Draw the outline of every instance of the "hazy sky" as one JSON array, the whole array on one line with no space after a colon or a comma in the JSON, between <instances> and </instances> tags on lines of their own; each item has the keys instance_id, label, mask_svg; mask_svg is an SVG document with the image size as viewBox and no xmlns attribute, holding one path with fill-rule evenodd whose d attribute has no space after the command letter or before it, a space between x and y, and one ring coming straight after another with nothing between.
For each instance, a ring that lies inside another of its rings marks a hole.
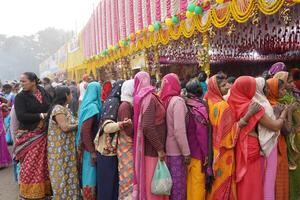
<instances>
[{"instance_id":1,"label":"hazy sky","mask_svg":"<svg viewBox=\"0 0 300 200\"><path fill-rule=\"evenodd\" d=\"M33 34L48 27L53 27L66 30L74 30L74 32L76 28L78 33L86 22L92 13L93 5L96 6L100 0L0 0L0 34L10 35L8 36L16 35L20 36Z\"/></svg>"}]
</instances>

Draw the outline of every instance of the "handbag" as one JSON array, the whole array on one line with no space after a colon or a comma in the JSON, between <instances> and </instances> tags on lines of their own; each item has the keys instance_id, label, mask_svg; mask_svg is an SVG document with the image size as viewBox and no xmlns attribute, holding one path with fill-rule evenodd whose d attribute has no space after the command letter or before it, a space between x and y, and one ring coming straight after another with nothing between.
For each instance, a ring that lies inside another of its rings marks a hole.
<instances>
[{"instance_id":1,"label":"handbag","mask_svg":"<svg viewBox=\"0 0 300 200\"><path fill-rule=\"evenodd\" d=\"M152 179L151 186L151 192L156 195L169 195L171 194L172 184L172 179L169 171L165 162L160 160L157 163L154 174Z\"/></svg>"}]
</instances>

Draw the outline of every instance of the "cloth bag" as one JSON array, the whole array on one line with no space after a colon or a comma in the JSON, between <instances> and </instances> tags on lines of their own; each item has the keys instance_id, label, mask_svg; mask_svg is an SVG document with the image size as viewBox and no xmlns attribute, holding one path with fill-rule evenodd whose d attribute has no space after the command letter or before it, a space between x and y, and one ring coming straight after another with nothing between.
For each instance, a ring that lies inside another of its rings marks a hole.
<instances>
[{"instance_id":1,"label":"cloth bag","mask_svg":"<svg viewBox=\"0 0 300 200\"><path fill-rule=\"evenodd\" d=\"M152 179L151 186L151 192L156 195L170 195L171 193L172 183L172 179L169 171L165 162L160 160L157 163L154 174Z\"/></svg>"}]
</instances>

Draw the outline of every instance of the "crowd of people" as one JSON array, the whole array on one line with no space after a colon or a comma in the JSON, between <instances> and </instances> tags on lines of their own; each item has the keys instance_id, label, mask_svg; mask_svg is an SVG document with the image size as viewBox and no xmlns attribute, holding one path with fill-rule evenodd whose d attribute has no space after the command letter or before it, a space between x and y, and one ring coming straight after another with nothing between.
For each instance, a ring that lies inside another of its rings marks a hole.
<instances>
[{"instance_id":1,"label":"crowd of people","mask_svg":"<svg viewBox=\"0 0 300 200\"><path fill-rule=\"evenodd\" d=\"M0 167L6 167L13 162L5 143L10 143L5 136L10 134L14 145L13 156L16 179L19 185L20 199L36 199L137 200L197 200L201 199L224 200L248 200L258 199L295 200L300 198L300 159L298 159L300 152L300 70L296 68L288 70L283 62L273 64L269 71L257 77L245 76L229 77L222 71L208 78L204 72L182 84L174 72L164 76L160 84L151 84L150 75L146 72L139 72L130 80L109 81L102 83L93 80L86 74L78 86L75 81L53 82L46 77L41 82L34 73L26 72L21 75L20 85L2 85L0 121ZM153 194L153 177L159 162L165 162L172 179L172 187L169 195Z\"/></svg>"}]
</instances>

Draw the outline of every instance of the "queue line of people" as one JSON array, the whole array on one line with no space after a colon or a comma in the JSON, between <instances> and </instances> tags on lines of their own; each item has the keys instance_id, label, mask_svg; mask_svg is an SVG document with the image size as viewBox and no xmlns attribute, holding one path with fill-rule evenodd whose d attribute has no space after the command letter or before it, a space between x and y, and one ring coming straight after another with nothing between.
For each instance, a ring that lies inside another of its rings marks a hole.
<instances>
[{"instance_id":1,"label":"queue line of people","mask_svg":"<svg viewBox=\"0 0 300 200\"><path fill-rule=\"evenodd\" d=\"M299 198L300 192L297 188L299 172L297 156L299 143L299 98L296 94L298 90L299 71L295 70L290 74L276 64L269 72L277 71L268 78L244 76L238 77L231 86L225 73L219 73L209 78L207 86L203 77L191 79L185 86L185 96L181 95L182 90L178 75L168 73L162 80L159 92L152 86L149 74L141 71L131 80L120 80L111 85L105 83L105 91L98 82L88 82L78 113L78 122L68 107L72 100L72 91L66 87L57 87L53 98L39 85L37 76L32 73L24 73L21 77L22 91L15 98L15 109L20 124L16 135L15 156L21 162L20 182L20 197L27 199L40 199L44 198L63 199L146 199L150 200L169 199L179 200L192 199L293 199ZM154 195L151 191L151 183L158 160L166 161L173 183L170 196ZM289 177L289 170L296 175Z\"/></svg>"}]
</instances>

